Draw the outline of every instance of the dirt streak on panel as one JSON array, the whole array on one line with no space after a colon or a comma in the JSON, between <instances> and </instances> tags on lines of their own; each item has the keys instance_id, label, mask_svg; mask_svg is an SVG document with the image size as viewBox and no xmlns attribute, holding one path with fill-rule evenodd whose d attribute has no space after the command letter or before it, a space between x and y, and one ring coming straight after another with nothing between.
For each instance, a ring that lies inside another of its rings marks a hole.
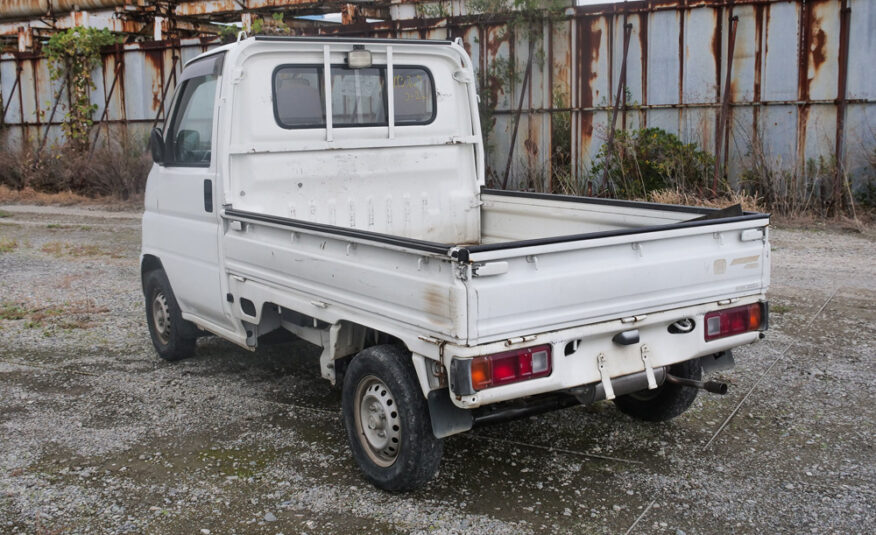
<instances>
[{"instance_id":1,"label":"dirt streak on panel","mask_svg":"<svg viewBox=\"0 0 876 535\"><path fill-rule=\"evenodd\" d=\"M165 83L163 53L162 50L149 49L143 51L146 67L152 70L152 80L158 80L158 84L152 83L152 110L155 114L159 113L163 88Z\"/></svg>"},{"instance_id":2,"label":"dirt streak on panel","mask_svg":"<svg viewBox=\"0 0 876 535\"><path fill-rule=\"evenodd\" d=\"M597 70L602 38L602 29L598 28L599 18L591 17L585 17L579 21L577 38L578 48L576 52L578 79L578 100L580 108L584 109L593 107L594 101L593 81L599 76ZM593 133L593 111L582 111L579 115L580 126L579 130L581 136L579 140L580 154L579 158L585 154L589 156Z\"/></svg>"},{"instance_id":3,"label":"dirt streak on panel","mask_svg":"<svg viewBox=\"0 0 876 535\"><path fill-rule=\"evenodd\" d=\"M761 92L764 50L763 52L764 40L764 8L768 11L769 7L761 5L755 5L755 53L753 92L753 102L758 103L761 101ZM758 132L759 126L759 106L756 105L752 107L753 125L753 135L755 139L760 136Z\"/></svg>"},{"instance_id":4,"label":"dirt streak on panel","mask_svg":"<svg viewBox=\"0 0 876 535\"><path fill-rule=\"evenodd\" d=\"M802 172L805 162L806 131L809 117L809 107L808 103L810 90L809 64L810 56L809 45L812 35L812 5L806 2L799 8L799 25L797 49L798 70L797 99L803 103L798 106L798 111L796 129L796 157L799 176Z\"/></svg>"}]
</instances>

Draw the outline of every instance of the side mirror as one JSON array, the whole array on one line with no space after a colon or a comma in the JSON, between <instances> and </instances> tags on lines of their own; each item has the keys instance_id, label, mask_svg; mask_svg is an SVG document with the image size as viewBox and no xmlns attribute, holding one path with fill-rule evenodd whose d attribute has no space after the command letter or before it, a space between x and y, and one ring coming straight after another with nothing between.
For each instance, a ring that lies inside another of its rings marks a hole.
<instances>
[{"instance_id":1,"label":"side mirror","mask_svg":"<svg viewBox=\"0 0 876 535\"><path fill-rule=\"evenodd\" d=\"M164 143L162 130L156 126L151 132L149 142L149 146L152 158L155 163L162 166L164 160L165 145Z\"/></svg>"}]
</instances>

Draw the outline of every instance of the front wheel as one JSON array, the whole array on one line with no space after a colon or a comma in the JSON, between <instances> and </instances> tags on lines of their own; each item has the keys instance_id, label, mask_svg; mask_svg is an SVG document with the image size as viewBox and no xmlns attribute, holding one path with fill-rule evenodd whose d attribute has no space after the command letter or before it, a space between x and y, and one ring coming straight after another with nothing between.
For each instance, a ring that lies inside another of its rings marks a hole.
<instances>
[{"instance_id":1,"label":"front wheel","mask_svg":"<svg viewBox=\"0 0 876 535\"><path fill-rule=\"evenodd\" d=\"M654 422L666 421L675 418L688 410L698 395L698 388L665 382L656 389L652 390L645 390L618 397L614 400L616 407L622 412L636 419ZM671 365L666 372L678 377L700 380L702 376L702 367L699 358Z\"/></svg>"},{"instance_id":2,"label":"front wheel","mask_svg":"<svg viewBox=\"0 0 876 535\"><path fill-rule=\"evenodd\" d=\"M173 293L166 275L162 270L153 270L144 275L143 284L144 288L147 322L153 344L160 357L166 360L173 361L188 357L194 354L196 339L196 328L194 324L183 319L181 315L181 311Z\"/></svg>"},{"instance_id":3,"label":"front wheel","mask_svg":"<svg viewBox=\"0 0 876 535\"><path fill-rule=\"evenodd\" d=\"M443 450L443 442L433 435L426 400L421 391L409 353L395 346L381 345L365 349L352 359L345 373L342 394L343 418L353 456L367 480L379 488L390 491L412 490L425 484L437 474Z\"/></svg>"}]
</instances>

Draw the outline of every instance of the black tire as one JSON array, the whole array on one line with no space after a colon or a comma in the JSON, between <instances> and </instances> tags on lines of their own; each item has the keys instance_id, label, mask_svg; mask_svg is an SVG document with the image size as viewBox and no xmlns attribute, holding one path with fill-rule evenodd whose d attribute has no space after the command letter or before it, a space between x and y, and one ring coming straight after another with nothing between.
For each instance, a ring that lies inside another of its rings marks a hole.
<instances>
[{"instance_id":1,"label":"black tire","mask_svg":"<svg viewBox=\"0 0 876 535\"><path fill-rule=\"evenodd\" d=\"M437 473L443 451L443 441L433 435L426 399L422 393L409 352L396 346L381 345L367 348L354 357L346 369L342 391L343 418L352 454L367 480L379 488L395 492L415 489L430 481Z\"/></svg>"},{"instance_id":2,"label":"black tire","mask_svg":"<svg viewBox=\"0 0 876 535\"><path fill-rule=\"evenodd\" d=\"M195 349L197 328L194 324L183 319L181 312L166 275L163 270L159 269L145 273L143 280L147 323L152 341L159 356L167 361L174 361L193 356Z\"/></svg>"},{"instance_id":3,"label":"black tire","mask_svg":"<svg viewBox=\"0 0 876 535\"><path fill-rule=\"evenodd\" d=\"M672 419L682 414L689 409L699 393L697 388L665 382L654 390L646 390L618 397L613 401L620 411L629 416L643 421L660 422ZM702 376L702 367L699 359L694 359L670 366L668 372L674 376L699 380Z\"/></svg>"}]
</instances>

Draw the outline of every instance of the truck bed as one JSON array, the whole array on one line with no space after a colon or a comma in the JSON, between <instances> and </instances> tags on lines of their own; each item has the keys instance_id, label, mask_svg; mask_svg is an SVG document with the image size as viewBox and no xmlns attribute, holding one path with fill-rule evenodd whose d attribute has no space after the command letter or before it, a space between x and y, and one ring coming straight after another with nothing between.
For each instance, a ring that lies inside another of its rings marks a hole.
<instances>
[{"instance_id":1,"label":"truck bed","mask_svg":"<svg viewBox=\"0 0 876 535\"><path fill-rule=\"evenodd\" d=\"M768 215L755 213L701 220L717 211L710 209L576 197L484 190L481 197L482 240L476 244L446 244L228 209L224 217L257 225L246 232L227 232L228 271L276 287L295 280L294 292L308 295L295 301L301 311L331 322L324 309L304 305L314 300L345 308L345 312L400 324L414 332L426 332L437 338L472 345L690 305L764 293L769 283ZM288 230L294 230L297 237L290 241ZM274 244L267 252L263 245Z\"/></svg>"},{"instance_id":2,"label":"truck bed","mask_svg":"<svg viewBox=\"0 0 876 535\"><path fill-rule=\"evenodd\" d=\"M482 343L530 332L542 332L599 321L762 293L768 285L769 255L766 230L768 215L753 214L702 220L716 211L707 209L569 197L485 191L482 216L483 244L467 248L468 259L477 267L470 283L469 338ZM478 276L478 272L503 272L498 275Z\"/></svg>"}]
</instances>

